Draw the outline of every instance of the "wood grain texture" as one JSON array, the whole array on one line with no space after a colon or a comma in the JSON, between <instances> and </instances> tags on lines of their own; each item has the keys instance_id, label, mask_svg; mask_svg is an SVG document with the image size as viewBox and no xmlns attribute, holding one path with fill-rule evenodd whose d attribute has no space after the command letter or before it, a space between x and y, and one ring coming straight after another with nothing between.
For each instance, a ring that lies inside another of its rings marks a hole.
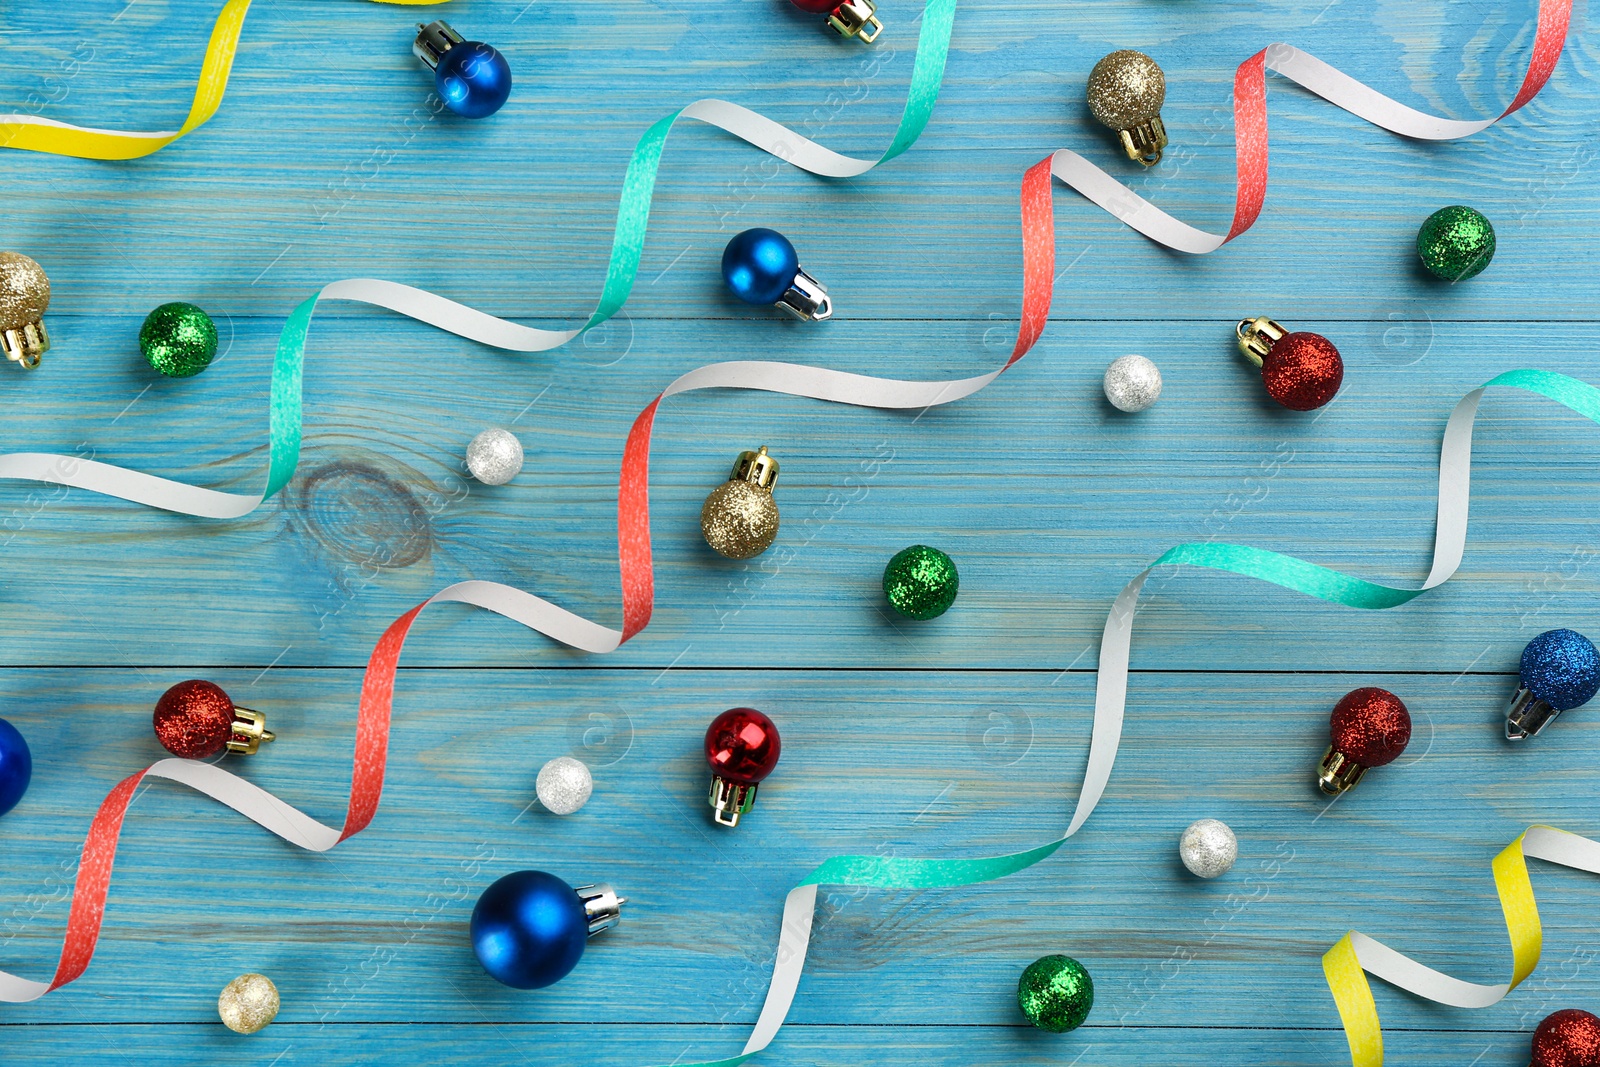
<instances>
[{"instance_id":1,"label":"wood grain texture","mask_svg":"<svg viewBox=\"0 0 1600 1067\"><path fill-rule=\"evenodd\" d=\"M666 1063L731 1055L760 1007L783 891L828 854L968 857L1040 844L1064 828L1086 753L1098 633L1116 590L1170 544L1211 538L1266 546L1382 581L1417 582L1428 568L1439 434L1455 399L1503 369L1535 365L1599 381L1593 123L1600 44L1580 4L1567 54L1547 92L1515 119L1463 144L1423 146L1393 139L1279 81L1269 85L1274 159L1266 216L1243 241L1200 261L1166 254L1063 190L1057 193L1059 280L1051 325L1037 350L982 395L917 417L732 392L674 398L658 422L652 495L659 603L651 630L604 661L576 655L496 619L444 606L419 625L401 672L388 794L375 826L326 857L301 854L198 797L156 784L133 805L101 952L85 979L35 1005L0 1010L5 1063ZM1085 71L1114 46L1150 50L1169 73L1167 162L1127 181L1196 225L1226 226L1234 160L1227 104L1234 65L1272 40L1296 43L1410 104L1461 117L1500 110L1525 62L1533 4L973 0L962 5L940 108L922 142L891 166L843 183L792 173L717 132L686 125L668 145L638 289L624 314L565 351L507 357L383 313L330 304L313 324L306 373L306 450L292 486L243 522L205 523L52 488L0 484L0 709L34 744L36 782L1 826L0 967L42 977L54 964L77 843L106 788L160 754L147 724L153 698L181 677L208 676L267 714L282 740L234 769L330 822L342 813L361 664L386 623L443 584L471 576L509 582L615 623L614 473L630 420L673 375L720 358L775 358L916 379L973 375L1004 361L1020 301L1017 187L1024 169L1061 145L1112 161L1112 145L1077 104ZM832 894L787 1033L761 1063L1340 1063L1346 1052L1317 957L1353 925L1464 979L1500 982L1509 959L1487 862L1530 821L1600 834L1592 784L1600 715L1575 711L1533 744L1507 750L1496 726L1524 642L1558 624L1595 632L1598 428L1540 399L1500 392L1480 416L1468 554L1457 579L1398 611L1356 613L1237 578L1188 570L1155 576L1137 624L1125 746L1102 811L1057 858L1003 882L949 892ZM35 255L53 277L52 350L40 372L0 380L0 448L65 451L243 492L263 479L268 361L284 315L321 283L366 274L409 282L537 326L580 320L599 292L622 173L636 136L661 114L705 95L751 105L838 150L874 156L890 139L910 70L917 5L889 0L875 50L831 39L782 0L742 0L720 16L681 0L461 1L440 13L510 56L517 86L504 112L480 124L431 118L409 40L418 12L356 2L262 1L251 13L226 103L210 126L147 161L108 165L0 152L2 246ZM166 129L184 112L213 9L199 1L0 2L2 107L92 125ZM1379 988L1392 1063L1518 1063L1537 1019L1560 1006L1596 1007L1594 878L1537 866L1547 962L1515 997L1487 1012L1448 1011ZM568 980L536 995L499 988L472 961L464 921L489 878L525 866L616 882L634 903ZM1316 419L1275 410L1230 347L1233 321L1259 312L1332 336L1348 360L1345 392ZM716 560L700 544L694 515L736 451L763 442L781 459L787 566ZM1328 809L1309 782L1333 701L1362 683L1400 692L1418 720L1413 752ZM740 830L718 834L704 817L698 736L713 713L739 702L763 708L784 728L785 762ZM839 301L839 320L811 330L731 301L715 273L727 237L758 223L784 230ZM226 354L199 379L153 382L134 343L141 316L168 299L194 300L218 317ZM1020 968L1049 950L1077 955L1097 979L1096 1013L1081 1033L1052 1039L1021 1025L1012 994ZM1408 248L1427 212L1459 201L1487 212L1501 237L1491 270L1454 288L1424 278ZM915 628L886 617L876 582L890 553L919 540L950 551L964 580L953 612ZM268 972L285 995L280 1023L244 1042L215 1023L215 992L243 970ZM1211 885L1177 869L1177 834L1208 814L1240 833L1240 868ZM515 428L531 460L511 486L470 486L459 469L466 441L489 424ZM1168 384L1156 408L1128 419L1099 396L1104 364L1130 350L1156 358ZM538 765L570 752L595 767L595 799L565 821L528 807Z\"/></svg>"}]
</instances>

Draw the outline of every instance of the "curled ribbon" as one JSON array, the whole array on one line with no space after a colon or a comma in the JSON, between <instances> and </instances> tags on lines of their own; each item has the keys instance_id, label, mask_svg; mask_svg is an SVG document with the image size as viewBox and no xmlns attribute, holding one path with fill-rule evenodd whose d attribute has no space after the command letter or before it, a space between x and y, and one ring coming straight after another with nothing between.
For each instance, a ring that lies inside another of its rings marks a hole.
<instances>
[{"instance_id":1,"label":"curled ribbon","mask_svg":"<svg viewBox=\"0 0 1600 1067\"><path fill-rule=\"evenodd\" d=\"M330 283L293 310L281 331L273 363L269 404L269 460L265 488L255 495L221 492L80 458L40 453L0 454L0 477L64 484L184 514L210 518L235 518L248 514L288 483L299 461L302 418L302 374L307 336L314 311L320 300L354 301L385 308L470 340L507 351L536 352L557 348L613 316L626 302L638 272L648 226L649 212L661 156L670 131L681 117L711 124L803 170L826 177L854 177L898 156L915 144L931 117L942 81L957 0L927 0L904 112L891 144L876 161L840 155L751 110L712 98L693 103L651 125L636 145L625 176L605 283L596 309L578 329L553 331L521 326L414 287L377 279L349 279ZM840 378L858 378L790 367L805 385L756 385L749 374L683 388L753 387L833 399ZM926 399L883 406L925 406L936 401ZM942 383L933 383L917 396L933 397ZM776 364L729 364L734 367L787 366ZM241 17L248 0L233 0ZM1048 311L1048 274L1044 300Z\"/></svg>"},{"instance_id":2,"label":"curled ribbon","mask_svg":"<svg viewBox=\"0 0 1600 1067\"><path fill-rule=\"evenodd\" d=\"M1600 424L1600 389L1564 375L1538 370L1515 370L1501 374L1459 400L1448 421L1442 438L1433 566L1417 588L1385 586L1279 553L1242 545L1191 542L1168 550L1126 585L1113 604L1102 633L1089 759L1074 811L1064 834L1033 848L1006 855L955 860L839 856L828 859L807 875L786 897L771 983L757 1021L740 1055L690 1067L732 1067L761 1051L775 1039L792 1003L804 967L819 884L902 889L962 886L1001 878L1050 857L1088 820L1108 785L1122 731L1133 620L1141 590L1155 567L1184 564L1232 572L1344 606L1376 610L1399 606L1450 579L1463 558L1468 519L1473 422L1482 396L1489 387L1514 387L1549 398ZM121 825L134 791L146 776L175 780L219 800L294 845L322 852L364 829L375 816L382 792L396 672L403 645L418 615L434 602L476 605L546 633L578 623L594 629L598 645L620 636L522 591L495 583L472 581L450 586L389 625L369 658L361 692L350 795L344 825L338 829L326 826L264 790L218 767L186 760L165 759L119 783L101 805L84 844L60 962L50 984L0 972L0 1001L28 1002L79 977L89 964L101 925ZM1357 933L1330 952L1329 979L1349 1031L1357 1067L1382 1063L1376 1012L1360 968L1445 1003L1464 1003L1462 989L1490 1004L1511 987L1471 987L1425 969ZM1537 960L1536 916L1525 874L1503 855L1495 867L1517 954L1515 985ZM1600 873L1600 845L1564 835L1568 851L1543 845L1547 838L1529 831L1525 853L1546 858L1578 856ZM655 404L642 413L629 440L629 459L638 462L635 447L647 448ZM739 368L754 374L770 364L725 364L705 369L736 383Z\"/></svg>"},{"instance_id":3,"label":"curled ribbon","mask_svg":"<svg viewBox=\"0 0 1600 1067\"><path fill-rule=\"evenodd\" d=\"M108 130L75 126L35 115L17 114L0 115L0 147L98 160L126 160L147 156L180 139L208 121L220 108L251 0L228 0L217 18L205 54L192 105L183 125L176 131L142 132ZM429 6L449 0L373 0L380 3L407 6Z\"/></svg>"},{"instance_id":4,"label":"curled ribbon","mask_svg":"<svg viewBox=\"0 0 1600 1067\"><path fill-rule=\"evenodd\" d=\"M1546 825L1531 826L1496 857L1491 866L1514 957L1510 983L1487 985L1463 982L1424 965L1359 932L1351 931L1323 956L1324 973L1344 1025L1354 1067L1381 1067L1383 1060L1382 1034L1376 1007L1366 974L1438 1003L1465 1008L1485 1008L1498 1002L1531 974L1539 962L1542 944L1542 928L1525 859L1532 858L1600 875L1600 843Z\"/></svg>"},{"instance_id":5,"label":"curled ribbon","mask_svg":"<svg viewBox=\"0 0 1600 1067\"><path fill-rule=\"evenodd\" d=\"M343 828L327 827L227 771L183 760L164 760L119 784L99 809L84 848L60 964L51 984L32 982L0 971L0 1001L29 1001L78 977L88 965L100 927L120 826L133 791L145 776L169 778L204 792L294 844L322 852L364 828L375 815L381 794L397 660L417 614L434 602L480 606L588 652L609 652L648 625L653 598L648 512L648 461L651 430L662 398L705 387L752 389L880 408L919 408L952 402L984 388L1031 349L1048 321L1055 264L1050 179L1063 157L1059 152L1028 171L1021 189L1025 287L1019 337L1006 365L985 375L943 382L899 381L781 363L746 361L706 366L676 379L636 420L626 443L618 500L619 554L623 594L623 630L611 630L526 592L495 583L468 581L447 588L392 623L372 653L363 682L350 799ZM787 895L772 981L757 1022L741 1055L692 1067L732 1067L767 1047L783 1024L802 974L818 884L912 889L972 884L1012 874L1052 855L1083 825L1104 794L1119 743L1125 704L1132 621L1142 587L1155 566L1184 563L1251 576L1338 604L1374 610L1401 605L1448 579L1459 565L1465 545L1473 419L1485 388L1504 385L1539 393L1600 423L1600 391L1574 379L1541 370L1504 373L1462 399L1449 419L1441 451L1439 505L1433 568L1419 589L1383 586L1281 554L1241 545L1187 544L1170 549L1129 583L1115 601L1103 631L1089 761L1073 817L1061 837L1015 854L960 860L924 860L842 855L825 861ZM0 457L0 475L60 482L191 514L227 517L246 513L289 480L298 456L301 361L315 296L295 311L281 336L272 384L271 451L267 493L254 498L216 492L100 464L33 453ZM319 296L372 302L497 347L509 348L559 335L526 329L419 290L373 279L329 285ZM920 75L932 74L929 109L942 71L954 0L929 0L906 114L886 159L910 146L928 115L915 115ZM611 293L626 229L642 240L656 160L676 114L660 121L641 141L630 168L606 292ZM793 162L758 137L782 131L827 157L869 170L872 164L835 155L746 110L709 100L678 113L711 122ZM1540 39L1544 41L1548 11L1568 4L1548 0L1541 8ZM625 272L624 299L639 258L634 246ZM1543 82L1530 73L1523 92L1534 93ZM934 71L930 40L940 43Z\"/></svg>"},{"instance_id":6,"label":"curled ribbon","mask_svg":"<svg viewBox=\"0 0 1600 1067\"><path fill-rule=\"evenodd\" d=\"M1563 50L1571 16L1572 0L1540 0L1533 53L1520 88L1506 110L1493 118L1465 121L1432 116L1391 99L1310 54L1283 43L1272 44L1238 66L1233 94L1236 139L1237 192L1234 219L1226 236L1194 228L1163 211L1078 154L1063 148L1052 157L1055 175L1091 201L1146 236L1170 248L1195 255L1212 252L1244 233L1255 224L1265 204L1269 162L1265 70L1275 71L1335 105L1383 129L1409 138L1432 141L1455 140L1476 134L1517 111L1534 98L1549 80Z\"/></svg>"}]
</instances>

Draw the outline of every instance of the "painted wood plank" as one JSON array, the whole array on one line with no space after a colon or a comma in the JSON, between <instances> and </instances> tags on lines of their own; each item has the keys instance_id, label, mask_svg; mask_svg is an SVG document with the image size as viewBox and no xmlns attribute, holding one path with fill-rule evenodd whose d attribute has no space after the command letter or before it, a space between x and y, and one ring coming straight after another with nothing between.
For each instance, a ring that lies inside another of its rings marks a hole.
<instances>
[{"instance_id":1,"label":"painted wood plank","mask_svg":"<svg viewBox=\"0 0 1600 1067\"><path fill-rule=\"evenodd\" d=\"M1167 374L1163 401L1137 419L1118 415L1100 397L1100 326L1060 324L1036 352L980 396L918 417L735 392L675 397L658 423L652 501L659 599L654 627L616 657L626 663L692 665L1090 667L1107 606L1124 583L1170 545L1197 539L1252 543L1400 585L1421 580L1431 552L1439 433L1454 400L1498 371L1532 362L1586 377L1594 325L1545 326L1546 347L1528 351L1520 324L1435 324L1412 336L1419 362L1401 366L1364 344L1384 328L1312 321L1352 352L1344 395L1317 417L1276 410L1230 345L1230 322L1158 322L1128 330L1116 348L1150 352ZM727 353L692 349L683 324L635 323L631 350L610 367L569 361L507 386L520 363L377 313L314 325L306 377L307 447L297 482L255 516L232 524L196 521L53 487L0 484L0 522L15 560L0 611L12 636L0 653L9 664L208 662L360 665L386 623L448 582L470 577L510 582L604 621L616 622L615 470L628 425L664 380L714 355L751 353L759 338L776 338L763 354L863 371L958 377L995 365L1007 325L965 324L961 344L932 362L894 355L909 334L936 342L948 327L872 325L864 348L861 330L785 331L781 323L724 324L723 332L751 340ZM1398 668L1461 669L1509 669L1535 632L1585 620L1592 608L1594 506L1584 491L1600 458L1600 429L1543 399L1502 391L1482 406L1468 554L1458 580L1403 609L1375 614L1342 609L1235 577L1188 572L1158 578L1139 621L1135 664L1153 668ZM261 485L267 358L277 323L234 319L232 349L213 370L194 380L156 383L131 349L138 318L60 319L57 362L15 381L7 444L71 452L245 492ZM766 443L784 464L778 493L791 560L729 564L700 542L697 510L739 449ZM408 662L528 665L583 660L490 616L446 606L423 623ZM916 541L942 545L963 568L962 598L945 618L916 628L887 618L876 583L891 553ZM481 427L512 424L530 450L527 470L508 487L469 486L458 470L465 443ZM150 602L160 602L165 626L148 625Z\"/></svg>"},{"instance_id":2,"label":"painted wood plank","mask_svg":"<svg viewBox=\"0 0 1600 1067\"><path fill-rule=\"evenodd\" d=\"M401 680L386 803L374 828L321 858L296 852L207 801L161 784L142 793L130 817L100 956L80 983L33 1006L7 1009L8 1045L27 1044L35 1023L138 1022L181 1027L211 1020L216 990L232 973L260 969L284 987L289 1023L540 1022L709 1024L753 1021L766 980L782 892L820 859L838 852L957 857L1010 851L1045 841L1064 826L1087 743L1087 676L1025 673L601 670L583 672L407 670ZM1535 743L1512 749L1500 738L1495 710L1512 683L1504 675L1138 674L1121 761L1102 810L1057 858L1002 882L946 892L828 891L794 1020L814 1024L1011 1025L1018 970L1046 950L1081 957L1097 979L1096 1022L1105 1026L1291 1028L1305 1043L1292 1062L1336 1062L1342 1042L1318 956L1352 925L1467 979L1498 981L1507 958L1488 860L1533 820L1591 833L1600 814L1584 785L1599 724L1586 712L1570 713ZM158 751L122 670L9 670L0 675L6 709L42 754L30 797L1 823L10 873L0 886L4 967L31 973L49 968L66 907L62 870L103 790ZM494 876L524 866L615 882L631 900L624 925L595 943L571 979L532 996L501 988L476 968L463 935L473 899ZM353 671L208 672L242 700L267 711L280 741L234 769L327 819L338 816L352 728ZM1584 1002L1591 983L1593 877L1536 864L1547 963L1531 989L1486 1012L1446 1010L1379 988L1380 1011L1392 1029L1527 1030L1552 1000ZM1331 807L1311 783L1332 702L1358 684L1384 684L1407 699L1418 725L1413 750ZM768 710L785 733L785 760L744 825L724 834L705 820L699 736L713 713L740 701ZM1180 871L1174 845L1183 826L1202 815L1225 818L1244 842L1236 872L1207 884ZM532 777L545 759L571 751L595 765L597 794L579 815L561 820L530 807ZM988 1063L1011 1047L983 1030L969 1054ZM1149 1062L1137 1041L1104 1048L1104 1062ZM149 671L151 689L180 673Z\"/></svg>"}]
</instances>

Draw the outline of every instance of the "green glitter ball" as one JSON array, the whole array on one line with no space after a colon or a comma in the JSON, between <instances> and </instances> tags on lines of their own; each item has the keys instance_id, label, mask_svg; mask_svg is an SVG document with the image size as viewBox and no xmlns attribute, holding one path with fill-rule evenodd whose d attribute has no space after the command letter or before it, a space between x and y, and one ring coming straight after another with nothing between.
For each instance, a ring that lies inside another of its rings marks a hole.
<instances>
[{"instance_id":1,"label":"green glitter ball","mask_svg":"<svg viewBox=\"0 0 1600 1067\"><path fill-rule=\"evenodd\" d=\"M1493 226L1483 214L1469 207L1457 205L1443 208L1431 215L1423 224L1418 234L1416 244L1417 252L1427 270L1439 278L1454 282L1472 278L1488 266L1497 247Z\"/></svg>"},{"instance_id":2,"label":"green glitter ball","mask_svg":"<svg viewBox=\"0 0 1600 1067\"><path fill-rule=\"evenodd\" d=\"M217 353L218 335L214 322L204 310L194 305L181 302L171 302L159 306L148 315L140 329L139 340L141 352L151 366L165 376L179 378L196 375L208 367Z\"/></svg>"},{"instance_id":3,"label":"green glitter ball","mask_svg":"<svg viewBox=\"0 0 1600 1067\"><path fill-rule=\"evenodd\" d=\"M891 606L901 615L918 620L929 620L942 615L956 599L959 583L957 569L948 555L928 546L914 545L896 554L886 567L882 582L884 592Z\"/></svg>"},{"instance_id":4,"label":"green glitter ball","mask_svg":"<svg viewBox=\"0 0 1600 1067\"><path fill-rule=\"evenodd\" d=\"M1039 958L1023 972L1018 985L1018 1002L1020 1008L1034 1026L1052 1033L1063 1033L1075 1029L1083 1023L1091 1011L1094 995L1092 979L1086 969L1074 959L1063 955L1052 955Z\"/></svg>"}]
</instances>

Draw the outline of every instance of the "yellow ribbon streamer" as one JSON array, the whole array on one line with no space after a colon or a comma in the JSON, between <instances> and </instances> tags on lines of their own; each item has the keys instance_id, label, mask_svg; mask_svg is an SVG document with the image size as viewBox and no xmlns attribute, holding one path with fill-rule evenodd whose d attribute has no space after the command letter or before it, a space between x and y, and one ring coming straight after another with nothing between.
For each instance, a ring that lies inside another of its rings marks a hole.
<instances>
[{"instance_id":1,"label":"yellow ribbon streamer","mask_svg":"<svg viewBox=\"0 0 1600 1067\"><path fill-rule=\"evenodd\" d=\"M1394 985L1433 1001L1483 1007L1500 999L1523 982L1536 969L1542 950L1542 927L1526 861L1529 856L1592 873L1600 873L1600 843L1547 826L1534 826L1525 831L1493 860L1492 870L1513 953L1512 979L1506 986L1479 986L1461 982L1425 967L1352 930L1322 957L1324 974L1344 1025L1354 1067L1382 1067L1383 1045L1379 1016L1367 976L1369 972Z\"/></svg>"},{"instance_id":2,"label":"yellow ribbon streamer","mask_svg":"<svg viewBox=\"0 0 1600 1067\"><path fill-rule=\"evenodd\" d=\"M99 160L128 160L152 154L209 121L221 104L251 0L228 0L214 25L189 114L179 130L153 133L131 132L80 127L34 116L16 115L0 116L0 147ZM448 0L373 0L377 2L407 6L427 6Z\"/></svg>"}]
</instances>

